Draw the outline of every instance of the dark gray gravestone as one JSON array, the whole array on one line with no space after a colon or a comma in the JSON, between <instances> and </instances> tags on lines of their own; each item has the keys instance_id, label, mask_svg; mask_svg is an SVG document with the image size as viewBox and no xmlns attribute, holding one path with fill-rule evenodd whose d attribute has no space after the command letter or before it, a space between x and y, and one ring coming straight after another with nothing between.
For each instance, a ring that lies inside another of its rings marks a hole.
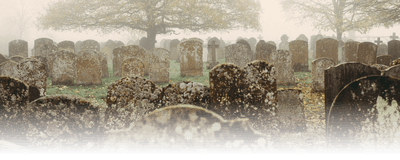
<instances>
[{"instance_id":1,"label":"dark gray gravestone","mask_svg":"<svg viewBox=\"0 0 400 160\"><path fill-rule=\"evenodd\" d=\"M262 40L257 43L255 57L256 57L255 60L262 60L267 62L268 63L272 63L271 57L272 59L272 54L276 52L276 45L275 45L268 43L267 43L263 40Z\"/></svg>"},{"instance_id":2,"label":"dark gray gravestone","mask_svg":"<svg viewBox=\"0 0 400 160\"><path fill-rule=\"evenodd\" d=\"M392 61L392 56L390 55L381 55L377 57L377 64L383 64L389 66L391 61Z\"/></svg>"},{"instance_id":3,"label":"dark gray gravestone","mask_svg":"<svg viewBox=\"0 0 400 160\"><path fill-rule=\"evenodd\" d=\"M400 58L400 41L396 40L392 40L388 42L388 55L391 55L393 60L394 59Z\"/></svg>"},{"instance_id":4,"label":"dark gray gravestone","mask_svg":"<svg viewBox=\"0 0 400 160\"><path fill-rule=\"evenodd\" d=\"M345 43L344 50L344 62L356 62L358 46L359 42L353 41L348 41Z\"/></svg>"},{"instance_id":5,"label":"dark gray gravestone","mask_svg":"<svg viewBox=\"0 0 400 160\"><path fill-rule=\"evenodd\" d=\"M76 53L75 50L75 46L74 42L70 41L63 41L59 43L58 42L58 47L59 51L64 50L74 53Z\"/></svg>"},{"instance_id":6,"label":"dark gray gravestone","mask_svg":"<svg viewBox=\"0 0 400 160\"><path fill-rule=\"evenodd\" d=\"M10 57L19 55L20 56L27 58L28 58L28 43L26 41L22 40L15 40L10 42L9 43L9 55Z\"/></svg>"},{"instance_id":7,"label":"dark gray gravestone","mask_svg":"<svg viewBox=\"0 0 400 160\"><path fill-rule=\"evenodd\" d=\"M334 60L335 64L338 64L338 41L334 39L330 38L325 38L318 40L316 43L316 59L323 58L323 57L330 58L333 60Z\"/></svg>"},{"instance_id":8,"label":"dark gray gravestone","mask_svg":"<svg viewBox=\"0 0 400 160\"><path fill-rule=\"evenodd\" d=\"M357 56L357 62L363 63L369 65L376 64L376 62L377 48L378 48L376 44L369 42L363 42L358 45Z\"/></svg>"},{"instance_id":9,"label":"dark gray gravestone","mask_svg":"<svg viewBox=\"0 0 400 160\"><path fill-rule=\"evenodd\" d=\"M329 108L333 102L336 95L349 83L359 78L366 76L377 75L381 75L381 71L376 68L360 63L343 63L330 68L326 69L324 73L325 81L325 114L327 118L327 116L329 112Z\"/></svg>"},{"instance_id":10,"label":"dark gray gravestone","mask_svg":"<svg viewBox=\"0 0 400 160\"><path fill-rule=\"evenodd\" d=\"M216 51L215 49L216 58L219 53L218 54L219 49L218 51L219 45L220 43L218 38L216 37L212 37L214 38L209 39L207 43L207 54L208 52L207 57L207 62L211 62L212 60L212 49L211 47L212 41L215 41L215 45L218 45L218 47L215 47Z\"/></svg>"},{"instance_id":11,"label":"dark gray gravestone","mask_svg":"<svg viewBox=\"0 0 400 160\"><path fill-rule=\"evenodd\" d=\"M394 128L389 126L395 123L400 124L397 120L393 122L387 117L391 117L393 118L399 114L400 110L395 106L389 106L394 104L392 101L400 102L400 95L397 89L400 88L400 80L395 78L384 76L368 76L357 79L345 86L338 94L329 108L329 112L327 115L327 131L328 143L336 147L363 147L362 144L366 142L375 145L378 143L382 143L382 137L388 138L390 134L396 134L389 131ZM379 102L377 105L377 100L381 98L388 103L388 106L382 106Z\"/></svg>"},{"instance_id":12,"label":"dark gray gravestone","mask_svg":"<svg viewBox=\"0 0 400 160\"><path fill-rule=\"evenodd\" d=\"M294 70L294 72L307 72L309 71L308 66L308 45L306 41L298 40L293 41L289 42L289 50L293 55L292 61Z\"/></svg>"},{"instance_id":13,"label":"dark gray gravestone","mask_svg":"<svg viewBox=\"0 0 400 160\"><path fill-rule=\"evenodd\" d=\"M377 56L386 55L388 55L388 46L387 45L382 43L383 44L379 44L378 47Z\"/></svg>"}]
</instances>

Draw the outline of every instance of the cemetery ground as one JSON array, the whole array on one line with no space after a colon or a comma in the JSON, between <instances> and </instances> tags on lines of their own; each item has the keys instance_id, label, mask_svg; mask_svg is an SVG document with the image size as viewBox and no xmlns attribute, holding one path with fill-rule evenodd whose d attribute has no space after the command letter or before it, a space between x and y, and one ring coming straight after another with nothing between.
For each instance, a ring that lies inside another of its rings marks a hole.
<instances>
[{"instance_id":1,"label":"cemetery ground","mask_svg":"<svg viewBox=\"0 0 400 160\"><path fill-rule=\"evenodd\" d=\"M273 139L276 143L275 144L267 143L278 150L283 149L293 149L297 150L314 149L319 149L324 148L326 144L325 135L325 118L324 97L324 93L311 93L311 85L312 81L311 76L311 72L295 72L296 86L278 86L277 89L287 88L298 89L302 90L302 95L304 106L304 111L307 123L307 132L299 133L284 133L278 134L280 137L270 137L266 140L268 141ZM106 106L106 98L108 87L108 85L121 78L119 77L112 77L112 61L108 61L108 69L110 77L104 78L102 80L102 85L84 86L73 86L51 85L51 78L47 78L47 91L46 95L67 94L80 96L96 102L101 106ZM210 69L206 69L207 62L203 62L203 76L187 77L180 77L180 64L174 60L170 60L169 77L169 82L172 83L183 81L189 81L201 83L209 87L209 75ZM155 83L160 88L168 85L168 83ZM219 63L224 63L226 59L218 59ZM311 65L312 59L309 59L309 68L311 71ZM144 77L147 79L150 77L146 76Z\"/></svg>"}]
</instances>

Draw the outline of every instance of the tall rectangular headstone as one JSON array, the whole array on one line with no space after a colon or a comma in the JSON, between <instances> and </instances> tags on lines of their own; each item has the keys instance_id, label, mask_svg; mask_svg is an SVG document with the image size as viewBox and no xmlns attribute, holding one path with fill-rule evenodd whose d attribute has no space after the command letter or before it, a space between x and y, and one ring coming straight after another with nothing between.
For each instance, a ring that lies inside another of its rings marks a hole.
<instances>
[{"instance_id":1,"label":"tall rectangular headstone","mask_svg":"<svg viewBox=\"0 0 400 160\"><path fill-rule=\"evenodd\" d=\"M23 57L28 58L28 43L26 41L22 40L15 40L10 42L9 43L9 56L11 57L16 56L18 55Z\"/></svg>"},{"instance_id":2,"label":"tall rectangular headstone","mask_svg":"<svg viewBox=\"0 0 400 160\"><path fill-rule=\"evenodd\" d=\"M74 83L74 78L76 70L76 56L77 55L72 52L66 50L63 50L56 52L54 57L52 70L52 85L61 85L72 86Z\"/></svg>"},{"instance_id":3,"label":"tall rectangular headstone","mask_svg":"<svg viewBox=\"0 0 400 160\"><path fill-rule=\"evenodd\" d=\"M363 42L358 45L357 58L357 62L363 63L369 65L376 64L377 46L376 44L369 42Z\"/></svg>"},{"instance_id":4,"label":"tall rectangular headstone","mask_svg":"<svg viewBox=\"0 0 400 160\"><path fill-rule=\"evenodd\" d=\"M54 45L54 44L53 40L46 38L39 38L34 41L34 55L37 56L43 56L47 57L50 54L54 52L58 51L58 47Z\"/></svg>"},{"instance_id":5,"label":"tall rectangular headstone","mask_svg":"<svg viewBox=\"0 0 400 160\"><path fill-rule=\"evenodd\" d=\"M181 62L180 63L180 68L181 76L202 76L203 74L203 58L202 60L203 51L202 42L198 40L194 39L189 39L187 40L182 42L178 44L179 51L178 51Z\"/></svg>"},{"instance_id":6,"label":"tall rectangular headstone","mask_svg":"<svg viewBox=\"0 0 400 160\"><path fill-rule=\"evenodd\" d=\"M335 64L338 64L338 41L334 39L330 38L325 38L318 40L316 43L316 59L325 57L327 58L331 58L333 61L334 59Z\"/></svg>"},{"instance_id":7,"label":"tall rectangular headstone","mask_svg":"<svg viewBox=\"0 0 400 160\"><path fill-rule=\"evenodd\" d=\"M228 63L232 63L236 65L241 68L245 66L247 63L251 62L251 58L250 60L248 54L248 49L245 45L241 44L231 44L233 45L226 46L225 49L225 62Z\"/></svg>"},{"instance_id":8,"label":"tall rectangular headstone","mask_svg":"<svg viewBox=\"0 0 400 160\"><path fill-rule=\"evenodd\" d=\"M308 45L306 41L298 40L293 41L289 42L289 50L293 55L293 62L294 72L305 72L309 71L308 66Z\"/></svg>"},{"instance_id":9,"label":"tall rectangular headstone","mask_svg":"<svg viewBox=\"0 0 400 160\"><path fill-rule=\"evenodd\" d=\"M149 80L155 83L169 83L169 70L170 64L169 55L169 51L163 48L155 48L157 49L153 49L150 51L152 54L150 65L150 69Z\"/></svg>"},{"instance_id":10,"label":"tall rectangular headstone","mask_svg":"<svg viewBox=\"0 0 400 160\"><path fill-rule=\"evenodd\" d=\"M392 40L388 42L388 55L391 55L393 60L400 58L400 41L396 40Z\"/></svg>"},{"instance_id":11,"label":"tall rectangular headstone","mask_svg":"<svg viewBox=\"0 0 400 160\"><path fill-rule=\"evenodd\" d=\"M344 62L356 62L357 60L357 54L358 46L359 42L353 41L348 41L345 43L344 56Z\"/></svg>"},{"instance_id":12,"label":"tall rectangular headstone","mask_svg":"<svg viewBox=\"0 0 400 160\"><path fill-rule=\"evenodd\" d=\"M76 85L101 85L102 83L101 75L102 75L101 65L99 52L92 50L83 50L77 55L76 64L77 74Z\"/></svg>"},{"instance_id":13,"label":"tall rectangular headstone","mask_svg":"<svg viewBox=\"0 0 400 160\"><path fill-rule=\"evenodd\" d=\"M276 52L272 54L272 64L274 65L276 72L275 71L276 75L277 85L280 86L280 85L289 86L296 85L295 83L294 70L293 66L292 57L293 57L291 52L287 50L277 50Z\"/></svg>"},{"instance_id":14,"label":"tall rectangular headstone","mask_svg":"<svg viewBox=\"0 0 400 160\"><path fill-rule=\"evenodd\" d=\"M58 44L58 49L61 50L65 50L73 53L77 53L75 51L75 46L74 42L70 41L63 41L59 43Z\"/></svg>"},{"instance_id":15,"label":"tall rectangular headstone","mask_svg":"<svg viewBox=\"0 0 400 160\"><path fill-rule=\"evenodd\" d=\"M262 40L258 42L256 46L255 60L263 60L267 62L267 63L271 63L272 61L272 54L276 52L276 46L272 44L268 43L263 40Z\"/></svg>"},{"instance_id":16,"label":"tall rectangular headstone","mask_svg":"<svg viewBox=\"0 0 400 160\"><path fill-rule=\"evenodd\" d=\"M387 66L390 66L390 62L392 61L392 56L390 55L381 55L377 57L377 64L383 64Z\"/></svg>"}]
</instances>

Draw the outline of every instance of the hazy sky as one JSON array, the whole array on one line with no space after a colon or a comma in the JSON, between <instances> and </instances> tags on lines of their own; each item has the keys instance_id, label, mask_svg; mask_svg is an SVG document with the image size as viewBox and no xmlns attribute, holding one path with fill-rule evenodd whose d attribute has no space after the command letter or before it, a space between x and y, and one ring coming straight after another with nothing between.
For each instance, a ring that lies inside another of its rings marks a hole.
<instances>
[{"instance_id":1,"label":"hazy sky","mask_svg":"<svg viewBox=\"0 0 400 160\"><path fill-rule=\"evenodd\" d=\"M299 34L305 34L309 39L311 35L318 34L319 30L313 30L313 26L305 24L300 26L292 21L286 21L286 15L282 12L282 8L279 3L279 0L261 0L262 8L262 13L260 19L262 27L262 32L245 31L235 30L218 33L208 33L204 34L200 33L194 33L190 32L179 35L158 35L157 38L158 42L164 38L172 39L176 38L181 39L184 37L190 38L191 37L197 37L204 39L215 36L219 38L221 37L225 40L235 40L239 36L247 38L253 37L257 38L260 34L266 41L272 40L273 41L279 42L282 34L287 34L289 37L289 41L296 39ZM65 40L71 40L75 42L80 40L93 39L103 43L109 39L116 40L120 40L126 43L129 37L125 34L121 34L103 35L96 32L98 31L91 31L79 33L73 32L56 32L52 30L38 31L33 24L32 26L26 34L25 34L23 39L28 41L29 48L33 48L33 41L38 38L45 37L50 38L57 42ZM13 36L13 29L12 25L8 25L14 20L11 17L16 13L10 7L4 6L0 7L0 36ZM394 32L399 31L397 34L400 35L400 24L395 27L387 29L383 27L375 28L367 33L370 36L389 36ZM31 2L35 3L35 13L39 12L43 12L42 8L52 1L57 1L55 0L28 0ZM329 32L321 31L321 34L329 36L336 34L330 30ZM15 2L15 0L2 0L2 4L11 4ZM381 39L386 43L388 38L382 37ZM359 33L356 33L356 36L366 36ZM347 31L344 35L348 36ZM6 46L4 43L0 46Z\"/></svg>"}]
</instances>

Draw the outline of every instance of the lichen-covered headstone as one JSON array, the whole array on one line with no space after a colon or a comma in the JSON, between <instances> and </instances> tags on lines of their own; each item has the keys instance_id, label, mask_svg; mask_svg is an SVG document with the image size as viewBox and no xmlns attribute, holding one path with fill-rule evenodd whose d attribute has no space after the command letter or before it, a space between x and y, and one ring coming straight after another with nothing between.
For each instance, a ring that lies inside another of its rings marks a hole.
<instances>
[{"instance_id":1,"label":"lichen-covered headstone","mask_svg":"<svg viewBox=\"0 0 400 160\"><path fill-rule=\"evenodd\" d=\"M149 76L149 80L155 83L169 83L169 65L170 67L169 51L163 48L155 48L150 51L152 55L150 64L149 65L150 71Z\"/></svg>"},{"instance_id":2,"label":"lichen-covered headstone","mask_svg":"<svg viewBox=\"0 0 400 160\"><path fill-rule=\"evenodd\" d=\"M66 50L62 50L55 53L55 55L52 65L53 63L53 70L52 75L53 73L52 81L52 85L63 85L70 86L74 84L74 77L76 70L76 59L77 55L72 52Z\"/></svg>"},{"instance_id":3,"label":"lichen-covered headstone","mask_svg":"<svg viewBox=\"0 0 400 160\"><path fill-rule=\"evenodd\" d=\"M27 42L23 40L17 39L19 40L16 40L9 42L8 46L9 48L9 55L10 57L19 55L20 56L27 58L28 58L28 42Z\"/></svg>"},{"instance_id":4,"label":"lichen-covered headstone","mask_svg":"<svg viewBox=\"0 0 400 160\"><path fill-rule=\"evenodd\" d=\"M382 64L374 64L370 66L379 69L377 70L383 71L387 69L388 67L389 69L389 66Z\"/></svg>"},{"instance_id":5,"label":"lichen-covered headstone","mask_svg":"<svg viewBox=\"0 0 400 160\"><path fill-rule=\"evenodd\" d=\"M384 70L382 74L383 75L389 76L392 77L399 79L400 79L400 65L394 65L396 66L389 67Z\"/></svg>"},{"instance_id":6,"label":"lichen-covered headstone","mask_svg":"<svg viewBox=\"0 0 400 160\"><path fill-rule=\"evenodd\" d=\"M330 58L336 63L334 64L338 64L338 41L334 39L330 38L325 38L318 40L316 43L316 59L324 57L329 58Z\"/></svg>"},{"instance_id":7,"label":"lichen-covered headstone","mask_svg":"<svg viewBox=\"0 0 400 160\"><path fill-rule=\"evenodd\" d=\"M0 54L0 64L2 64L4 62L8 61L8 57L7 59L4 55Z\"/></svg>"},{"instance_id":8,"label":"lichen-covered headstone","mask_svg":"<svg viewBox=\"0 0 400 160\"><path fill-rule=\"evenodd\" d=\"M80 49L81 51L86 50L93 50L99 52L100 52L100 43L97 42L97 41L89 39L90 40L87 40L83 41L80 47Z\"/></svg>"},{"instance_id":9,"label":"lichen-covered headstone","mask_svg":"<svg viewBox=\"0 0 400 160\"><path fill-rule=\"evenodd\" d=\"M132 45L128 46L122 46L118 47L113 50L113 58L114 56L113 63L113 75L114 77L119 76L121 76L121 69L123 61L129 58L136 58L142 61L143 65L144 63L145 70L146 72L146 68L149 68L147 63L146 58L149 58L151 56L146 56L147 51L142 47L137 45Z\"/></svg>"},{"instance_id":10,"label":"lichen-covered headstone","mask_svg":"<svg viewBox=\"0 0 400 160\"><path fill-rule=\"evenodd\" d=\"M398 40L392 40L388 42L388 55L391 55L393 59L397 59L400 58L400 41Z\"/></svg>"},{"instance_id":11,"label":"lichen-covered headstone","mask_svg":"<svg viewBox=\"0 0 400 160\"><path fill-rule=\"evenodd\" d=\"M82 149L90 143L92 144L98 144L101 137L102 137L102 133L99 107L94 105L92 102L78 96L66 95L53 95L38 99L27 105L27 111L25 112L26 118L29 123L29 130L26 135L28 139L32 143L31 147L35 149L47 149L54 150L59 149L60 151L64 149Z\"/></svg>"},{"instance_id":12,"label":"lichen-covered headstone","mask_svg":"<svg viewBox=\"0 0 400 160\"><path fill-rule=\"evenodd\" d=\"M399 58L397 59L396 59L391 62L390 62L389 66L393 66L398 65L400 64L400 58Z\"/></svg>"},{"instance_id":13,"label":"lichen-covered headstone","mask_svg":"<svg viewBox=\"0 0 400 160\"><path fill-rule=\"evenodd\" d=\"M126 58L122 64L121 68L122 74L121 72L121 77L131 77L135 76L144 77L144 64L140 59L134 58L128 58L127 60Z\"/></svg>"},{"instance_id":14,"label":"lichen-covered headstone","mask_svg":"<svg viewBox=\"0 0 400 160\"><path fill-rule=\"evenodd\" d=\"M203 107L203 108L207 108L209 104L210 98L210 92L209 87L203 85L203 84L195 82L187 81L181 81L183 82L178 82L170 84L166 86L162 89L161 98L161 107L172 106L170 105L186 104L190 104Z\"/></svg>"},{"instance_id":15,"label":"lichen-covered headstone","mask_svg":"<svg viewBox=\"0 0 400 160\"><path fill-rule=\"evenodd\" d=\"M275 71L276 75L277 85L283 85L285 86L296 85L295 83L294 70L293 66L292 57L293 57L291 52L287 50L277 50L276 52L272 54L272 65L274 65L276 72Z\"/></svg>"},{"instance_id":16,"label":"lichen-covered headstone","mask_svg":"<svg viewBox=\"0 0 400 160\"><path fill-rule=\"evenodd\" d=\"M225 49L225 62L234 64L241 68L245 66L247 63L251 62L251 60L247 54L248 53L248 49L245 45L241 44L231 44L233 45L226 46Z\"/></svg>"},{"instance_id":17,"label":"lichen-covered headstone","mask_svg":"<svg viewBox=\"0 0 400 160\"><path fill-rule=\"evenodd\" d=\"M5 76L0 76L0 135L1 139L2 139L20 144L26 143L27 139L26 138L25 133L27 129L26 121L23 120L23 113L22 115L23 108L27 105L29 98L29 86L25 83L17 79L11 77Z\"/></svg>"},{"instance_id":18,"label":"lichen-covered headstone","mask_svg":"<svg viewBox=\"0 0 400 160\"><path fill-rule=\"evenodd\" d=\"M58 44L58 49L61 50L65 50L73 53L77 53L75 51L75 46L74 42L70 41L63 41L59 43Z\"/></svg>"},{"instance_id":19,"label":"lichen-covered headstone","mask_svg":"<svg viewBox=\"0 0 400 160\"><path fill-rule=\"evenodd\" d=\"M219 64L212 69L209 73L210 91L210 104L214 106L210 110L214 111L220 115L229 119L233 119L239 117L240 113L238 106L243 104L243 71L237 66L231 63L222 63L224 64Z\"/></svg>"},{"instance_id":20,"label":"lichen-covered headstone","mask_svg":"<svg viewBox=\"0 0 400 160\"><path fill-rule=\"evenodd\" d=\"M22 61L24 59L26 59L22 56L19 55L15 56L10 57L10 60L14 61L18 63Z\"/></svg>"},{"instance_id":21,"label":"lichen-covered headstone","mask_svg":"<svg viewBox=\"0 0 400 160\"><path fill-rule=\"evenodd\" d=\"M214 37L210 39L209 39L207 44L207 48L208 52L207 55L207 69L211 69L212 68L219 63L217 60L217 55L219 54L218 52L218 48L220 47L218 38Z\"/></svg>"},{"instance_id":22,"label":"lichen-covered headstone","mask_svg":"<svg viewBox=\"0 0 400 160\"><path fill-rule=\"evenodd\" d=\"M31 86L33 86L37 88L40 92L40 97L46 96L47 80L47 74L45 66L45 64L36 59L27 59L18 64L17 65L17 72L15 75L15 77Z\"/></svg>"},{"instance_id":23,"label":"lichen-covered headstone","mask_svg":"<svg viewBox=\"0 0 400 160\"><path fill-rule=\"evenodd\" d=\"M373 43L369 42L363 42L358 45L357 56L356 55L357 62L362 63L369 65L376 64L377 60L376 61L377 51L377 45Z\"/></svg>"},{"instance_id":24,"label":"lichen-covered headstone","mask_svg":"<svg viewBox=\"0 0 400 160\"><path fill-rule=\"evenodd\" d=\"M297 40L289 42L289 50L293 55L293 59L292 57L293 62L294 72L305 72L309 71L308 66L308 43L305 41L300 40Z\"/></svg>"},{"instance_id":25,"label":"lichen-covered headstone","mask_svg":"<svg viewBox=\"0 0 400 160\"><path fill-rule=\"evenodd\" d=\"M276 46L272 44L267 43L263 40L262 40L258 42L256 46L255 60L262 60L268 62L266 63L271 63L272 54L276 52Z\"/></svg>"},{"instance_id":26,"label":"lichen-covered headstone","mask_svg":"<svg viewBox=\"0 0 400 160\"><path fill-rule=\"evenodd\" d=\"M101 67L100 56L99 52L92 50L82 50L81 52L77 54L76 63L77 76L76 81L76 85L101 85L102 83L101 74L102 76Z\"/></svg>"},{"instance_id":27,"label":"lichen-covered headstone","mask_svg":"<svg viewBox=\"0 0 400 160\"><path fill-rule=\"evenodd\" d=\"M159 102L161 95L161 90L152 82L144 78L135 76L136 77L124 77L112 83L108 87L106 102L108 106L106 110L106 121L107 125L106 129L119 128L129 127L130 122L131 122L135 119L139 119L145 114L155 109L159 108Z\"/></svg>"},{"instance_id":28,"label":"lichen-covered headstone","mask_svg":"<svg viewBox=\"0 0 400 160\"><path fill-rule=\"evenodd\" d=\"M382 76L367 76L358 79L346 85L337 95L329 108L329 113L327 116L327 139L329 144L338 147L354 147L358 148L363 147L370 147L364 145L374 145L383 144L388 147L395 140L394 137L398 137L397 133L398 129L400 111L397 104L400 102L400 95L397 89L400 88L400 80L392 77ZM386 101L387 105L382 105L382 103L377 100Z\"/></svg>"},{"instance_id":29,"label":"lichen-covered headstone","mask_svg":"<svg viewBox=\"0 0 400 160\"><path fill-rule=\"evenodd\" d=\"M389 66L391 61L392 61L392 56L390 55L381 55L376 57L377 61L376 63L379 64L383 64Z\"/></svg>"},{"instance_id":30,"label":"lichen-covered headstone","mask_svg":"<svg viewBox=\"0 0 400 160\"><path fill-rule=\"evenodd\" d=\"M358 46L359 42L353 41L348 41L345 43L344 56L344 62L356 62L357 60L357 54Z\"/></svg>"},{"instance_id":31,"label":"lichen-covered headstone","mask_svg":"<svg viewBox=\"0 0 400 160\"><path fill-rule=\"evenodd\" d=\"M107 55L106 55L102 53L100 53L101 59L100 57L101 61L102 74L102 78L106 78L109 77L108 66Z\"/></svg>"},{"instance_id":32,"label":"lichen-covered headstone","mask_svg":"<svg viewBox=\"0 0 400 160\"><path fill-rule=\"evenodd\" d=\"M169 47L170 51L170 55L169 55L171 60L176 60L177 62L181 62L179 61L179 57L178 44L181 42L177 39L174 39L170 41L169 45L170 45Z\"/></svg>"},{"instance_id":33,"label":"lichen-covered headstone","mask_svg":"<svg viewBox=\"0 0 400 160\"><path fill-rule=\"evenodd\" d=\"M325 88L325 84L324 86L325 81L324 74L324 70L335 65L334 61L332 59L328 58L321 58L313 61L311 65L312 65L312 69L311 73L312 77L312 85L311 83L312 92L324 92Z\"/></svg>"},{"instance_id":34,"label":"lichen-covered headstone","mask_svg":"<svg viewBox=\"0 0 400 160\"><path fill-rule=\"evenodd\" d=\"M388 55L388 46L386 44L382 43L383 44L379 44L378 47L377 56L386 55Z\"/></svg>"},{"instance_id":35,"label":"lichen-covered headstone","mask_svg":"<svg viewBox=\"0 0 400 160\"><path fill-rule=\"evenodd\" d=\"M194 39L189 39L187 40L182 42L178 44L178 49L179 47L178 53L181 61L180 64L180 75L183 76L203 76L203 58L202 60L203 54L203 50L202 43L200 40Z\"/></svg>"},{"instance_id":36,"label":"lichen-covered headstone","mask_svg":"<svg viewBox=\"0 0 400 160\"><path fill-rule=\"evenodd\" d=\"M58 51L58 47L55 45L54 44L53 40L46 38L39 38L34 41L34 55L37 56L43 56L47 57L50 54L54 52Z\"/></svg>"},{"instance_id":37,"label":"lichen-covered headstone","mask_svg":"<svg viewBox=\"0 0 400 160\"><path fill-rule=\"evenodd\" d=\"M278 103L276 109L277 107L277 115L278 117L280 122L281 122L279 127L281 132L303 132L307 131L306 122L304 111L304 107L303 100L301 93L301 90L297 89L281 89L277 91L277 95Z\"/></svg>"},{"instance_id":38,"label":"lichen-covered headstone","mask_svg":"<svg viewBox=\"0 0 400 160\"><path fill-rule=\"evenodd\" d=\"M7 76L11 77L16 78L16 75L14 75L18 72L17 68L17 65L18 63L14 61L9 60L0 64L0 75L3 76Z\"/></svg>"}]
</instances>

